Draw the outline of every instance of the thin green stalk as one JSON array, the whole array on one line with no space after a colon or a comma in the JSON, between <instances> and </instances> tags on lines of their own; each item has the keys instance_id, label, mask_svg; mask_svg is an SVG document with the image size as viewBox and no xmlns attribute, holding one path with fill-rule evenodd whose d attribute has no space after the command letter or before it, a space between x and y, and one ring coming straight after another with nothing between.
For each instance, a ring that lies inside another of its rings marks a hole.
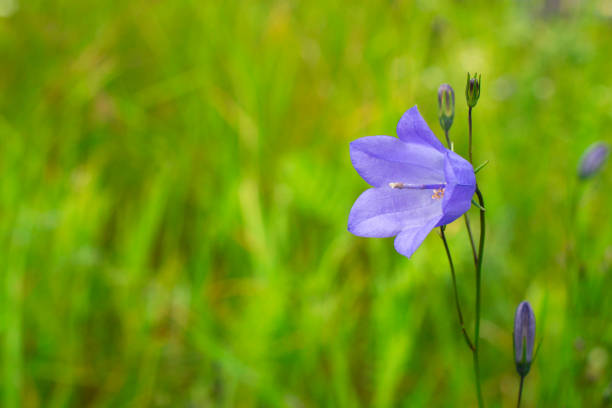
<instances>
[{"instance_id":1,"label":"thin green stalk","mask_svg":"<svg viewBox=\"0 0 612 408\"><path fill-rule=\"evenodd\" d=\"M476 248L470 224L468 213L464 214L464 218L468 233L472 250L474 262L475 267L477 263L477 257ZM448 148L452 150L452 147L449 135L448 130L445 130L445 136ZM471 113L470 114L470 152L471 150ZM471 112L471 107L469 111Z\"/></svg>"},{"instance_id":2,"label":"thin green stalk","mask_svg":"<svg viewBox=\"0 0 612 408\"><path fill-rule=\"evenodd\" d=\"M465 213L465 219L469 237L472 248L476 271L476 305L475 338L473 344L470 340L464 327L463 318L460 309L454 269L450 252L445 237L443 228L441 228L441 234L450 264L455 294L456 305L464 336L472 352L478 403L479 408L484 408L481 388L478 347L478 341L480 326L481 280L482 256L484 249L485 228L484 211L484 201L478 187L476 187L476 193L478 197L481 208L480 213L480 225L481 229L479 245L479 253L476 254L475 245L468 216ZM472 108L469 107L468 121L469 123L469 160L472 164L472 119L471 114ZM451 147L450 139L447 131L445 131L445 135L448 146Z\"/></svg>"},{"instance_id":3,"label":"thin green stalk","mask_svg":"<svg viewBox=\"0 0 612 408\"><path fill-rule=\"evenodd\" d=\"M474 266L477 267L478 259L478 257L472 231L470 221L467 212L464 214L464 218L469 238L471 246L473 258L474 260Z\"/></svg>"},{"instance_id":4,"label":"thin green stalk","mask_svg":"<svg viewBox=\"0 0 612 408\"><path fill-rule=\"evenodd\" d=\"M476 245L474 242L474 236L472 233L472 227L470 224L470 218L466 213L462 215L465 221L465 225L468 231L468 235L470 238L470 244L472 248L472 256L474 259L474 268L478 262L478 257L476 254ZM471 107L469 112L470 118L470 164L472 161L472 153L471 155L472 149L472 109ZM450 150L451 148L450 138L448 135L448 130L444 130L444 136L446 136L446 144Z\"/></svg>"},{"instance_id":5,"label":"thin green stalk","mask_svg":"<svg viewBox=\"0 0 612 408\"><path fill-rule=\"evenodd\" d=\"M484 249L485 235L485 207L483 197L477 185L475 192L478 198L480 207L480 227L479 246L478 253L475 257L476 279L476 292L475 319L474 340L473 361L476 387L478 403L479 408L483 408L484 404L482 396L480 375L479 358L479 338L480 328L481 306L481 285L482 265ZM469 105L468 114L469 137L468 144L469 161L473 164L472 149L472 107ZM467 229L473 246L473 238L470 227Z\"/></svg>"},{"instance_id":6,"label":"thin green stalk","mask_svg":"<svg viewBox=\"0 0 612 408\"><path fill-rule=\"evenodd\" d=\"M469 135L468 146L468 154L469 160L473 165L472 154L472 107L469 107L468 114Z\"/></svg>"},{"instance_id":7,"label":"thin green stalk","mask_svg":"<svg viewBox=\"0 0 612 408\"><path fill-rule=\"evenodd\" d=\"M476 270L476 300L475 323L474 345L475 349L473 353L474 361L474 369L478 400L479 407L484 407L481 390L480 380L479 357L478 359L479 349L479 335L480 327L481 305L481 277L485 238L485 212L484 210L485 206L482 194L477 185L476 192L480 205L483 209L480 209L480 232L479 243L478 260Z\"/></svg>"},{"instance_id":8,"label":"thin green stalk","mask_svg":"<svg viewBox=\"0 0 612 408\"><path fill-rule=\"evenodd\" d=\"M465 328L463 317L460 306L458 292L457 288L455 270L450 251L445 235L444 227L442 225L440 228L440 235L444 245L449 263L451 273L454 292L455 302L456 307L458 315L459 322L465 339L468 346L473 352L475 349L473 344Z\"/></svg>"},{"instance_id":9,"label":"thin green stalk","mask_svg":"<svg viewBox=\"0 0 612 408\"><path fill-rule=\"evenodd\" d=\"M522 395L524 380L525 376L521 376L520 381L518 397L517 404L517 408L520 408L521 399Z\"/></svg>"}]
</instances>

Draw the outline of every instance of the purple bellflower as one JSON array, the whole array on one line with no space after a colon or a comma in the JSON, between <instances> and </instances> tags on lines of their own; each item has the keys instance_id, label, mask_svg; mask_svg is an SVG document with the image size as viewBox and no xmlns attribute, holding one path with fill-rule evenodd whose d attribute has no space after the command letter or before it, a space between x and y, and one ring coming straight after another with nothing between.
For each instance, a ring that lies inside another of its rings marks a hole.
<instances>
[{"instance_id":1,"label":"purple bellflower","mask_svg":"<svg viewBox=\"0 0 612 408\"><path fill-rule=\"evenodd\" d=\"M372 187L359 196L350 211L347 230L358 236L379 238L396 236L394 243L395 248L400 254L410 257L433 228L448 224L468 211L476 186L475 174L472 165L460 156L444 147L430 129L415 105L402 116L397 126L398 138L387 136L371 136L358 139L350 143L350 152L352 164L361 177Z\"/></svg>"},{"instance_id":2,"label":"purple bellflower","mask_svg":"<svg viewBox=\"0 0 612 408\"><path fill-rule=\"evenodd\" d=\"M513 335L514 350L516 367L519 374L524 377L528 373L532 362L535 337L535 316L530 304L526 301L522 301L518 306L516 310Z\"/></svg>"}]
</instances>

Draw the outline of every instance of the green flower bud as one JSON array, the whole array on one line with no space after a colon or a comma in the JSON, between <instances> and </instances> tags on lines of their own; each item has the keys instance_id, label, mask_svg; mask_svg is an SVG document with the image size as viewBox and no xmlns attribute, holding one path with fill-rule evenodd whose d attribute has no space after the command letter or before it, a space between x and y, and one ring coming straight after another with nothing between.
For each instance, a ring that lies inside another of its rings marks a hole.
<instances>
[{"instance_id":1,"label":"green flower bud","mask_svg":"<svg viewBox=\"0 0 612 408\"><path fill-rule=\"evenodd\" d=\"M454 117L455 103L455 98L454 91L449 84L443 84L439 87L438 94L439 120L441 126L444 131L448 132L452 125Z\"/></svg>"},{"instance_id":2,"label":"green flower bud","mask_svg":"<svg viewBox=\"0 0 612 408\"><path fill-rule=\"evenodd\" d=\"M471 79L468 71L467 77L466 92L465 90L466 95L466 99L468 106L472 108L476 106L480 95L481 79L481 75L474 74L474 75Z\"/></svg>"}]
</instances>

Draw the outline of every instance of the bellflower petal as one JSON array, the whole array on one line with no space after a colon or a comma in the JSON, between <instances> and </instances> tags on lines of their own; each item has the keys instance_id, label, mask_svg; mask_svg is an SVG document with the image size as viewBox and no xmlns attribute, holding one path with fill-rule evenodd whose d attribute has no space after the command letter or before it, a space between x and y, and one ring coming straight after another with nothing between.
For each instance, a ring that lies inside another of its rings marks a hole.
<instances>
[{"instance_id":1,"label":"bellflower petal","mask_svg":"<svg viewBox=\"0 0 612 408\"><path fill-rule=\"evenodd\" d=\"M375 187L386 186L390 182L401 182L409 184L429 184L442 183L444 179L443 165L445 160L444 154L426 145L410 144L402 142L399 138L387 136L371 136L358 139L350 143L350 154L353 165L362 178L371 185Z\"/></svg>"},{"instance_id":2,"label":"bellflower petal","mask_svg":"<svg viewBox=\"0 0 612 408\"><path fill-rule=\"evenodd\" d=\"M431 195L431 190L409 189L396 189L388 187L372 188L362 193L354 204L349 214L348 229L351 233L360 236L381 238L394 236L407 228L419 228L428 223L433 219L437 222L442 215L441 204L440 200L432 200Z\"/></svg>"},{"instance_id":3,"label":"bellflower petal","mask_svg":"<svg viewBox=\"0 0 612 408\"><path fill-rule=\"evenodd\" d=\"M387 136L374 136L357 139L350 144L351 162L364 180L374 187L361 194L351 209L348 222L348 230L357 236L372 237L386 237L397 236L394 244L397 251L405 256L410 257L434 227L448 224L466 212L470 207L476 184L473 167L470 163L442 145L428 127L415 106L407 111L400 120L397 127L398 138Z\"/></svg>"},{"instance_id":4,"label":"bellflower petal","mask_svg":"<svg viewBox=\"0 0 612 408\"><path fill-rule=\"evenodd\" d=\"M471 206L471 200L475 192L476 184L475 176L473 168L471 164L452 151L448 151L445 166L445 177L447 182L447 186L442 204L444 215L437 226L449 224L469 210Z\"/></svg>"},{"instance_id":5,"label":"bellflower petal","mask_svg":"<svg viewBox=\"0 0 612 408\"><path fill-rule=\"evenodd\" d=\"M409 258L410 258L436 224L437 220L435 218L420 227L410 227L403 230L398 234L394 241L394 246L397 252Z\"/></svg>"},{"instance_id":6,"label":"bellflower petal","mask_svg":"<svg viewBox=\"0 0 612 408\"><path fill-rule=\"evenodd\" d=\"M440 152L444 152L447 150L432 132L425 121L420 114L416 105L404 113L397 125L397 135L403 142L423 145L434 148Z\"/></svg>"}]
</instances>

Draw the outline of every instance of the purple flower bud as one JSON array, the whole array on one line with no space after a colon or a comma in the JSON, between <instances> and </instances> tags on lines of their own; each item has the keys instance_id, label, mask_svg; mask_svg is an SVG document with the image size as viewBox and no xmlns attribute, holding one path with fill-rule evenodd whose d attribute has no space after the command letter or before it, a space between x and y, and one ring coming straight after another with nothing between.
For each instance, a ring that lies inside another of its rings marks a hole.
<instances>
[{"instance_id":1,"label":"purple flower bud","mask_svg":"<svg viewBox=\"0 0 612 408\"><path fill-rule=\"evenodd\" d=\"M466 92L465 90L466 96L466 100L469 107L475 107L478 101L480 95L481 79L481 75L477 75L476 72L472 78L468 71L467 77Z\"/></svg>"},{"instance_id":2,"label":"purple flower bud","mask_svg":"<svg viewBox=\"0 0 612 408\"><path fill-rule=\"evenodd\" d=\"M448 132L453 123L455 107L455 97L453 88L448 84L443 84L439 87L438 94L439 120L442 129Z\"/></svg>"},{"instance_id":3,"label":"purple flower bud","mask_svg":"<svg viewBox=\"0 0 612 408\"><path fill-rule=\"evenodd\" d=\"M527 301L523 301L518 306L516 310L513 336L515 360L517 371L521 376L525 376L529 371L533 356L533 352L535 337L535 318L533 310Z\"/></svg>"},{"instance_id":4,"label":"purple flower bud","mask_svg":"<svg viewBox=\"0 0 612 408\"><path fill-rule=\"evenodd\" d=\"M610 147L606 142L597 142L588 147L582 156L578 168L578 176L581 180L585 180L596 174L604 165L609 155Z\"/></svg>"}]
</instances>

